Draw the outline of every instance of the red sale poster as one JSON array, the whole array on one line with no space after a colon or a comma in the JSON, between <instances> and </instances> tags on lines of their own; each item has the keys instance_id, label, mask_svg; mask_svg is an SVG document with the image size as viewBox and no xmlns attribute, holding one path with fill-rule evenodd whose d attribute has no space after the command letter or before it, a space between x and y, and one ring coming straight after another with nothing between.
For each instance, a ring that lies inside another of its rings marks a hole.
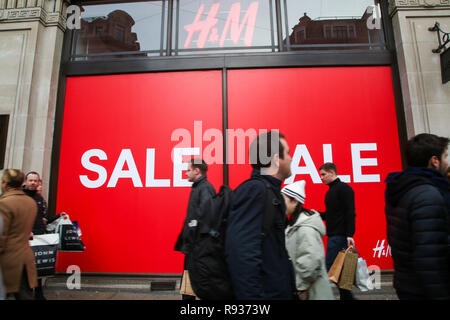
<instances>
[{"instance_id":1,"label":"red sale poster","mask_svg":"<svg viewBox=\"0 0 450 320\"><path fill-rule=\"evenodd\" d=\"M356 247L369 265L378 266L382 269L392 269L393 267L386 236L384 208L384 180L389 172L401 170L401 163L397 124L390 67L366 67L328 68L305 68L246 70L234 70L228 72L229 128L278 130L285 135L291 151L293 176L285 182L291 183L300 180L306 180L306 208L325 211L324 198L328 187L321 182L318 169L324 162L335 162L342 181L349 182L355 193L356 217L356 230L355 237ZM230 187L235 188L242 180L242 176L249 176L251 171L250 165L237 165L230 166Z\"/></svg>"},{"instance_id":2,"label":"red sale poster","mask_svg":"<svg viewBox=\"0 0 450 320\"><path fill-rule=\"evenodd\" d=\"M67 82L57 195L57 213L66 212L72 221L78 221L86 249L83 253L62 253L58 254L57 269L63 271L70 265L78 265L83 272L146 273L183 273L183 255L173 249L185 217L190 188L186 183L182 162L186 162L192 152L183 147L194 146L194 120L202 120L203 130L222 127L222 95L221 72L207 71L203 72L188 72L103 76L69 78ZM213 165L208 172L208 178L216 188L222 184L222 165ZM192 132L191 142L182 133ZM173 149L178 146L177 156L172 154ZM173 134L176 128L181 134Z\"/></svg>"},{"instance_id":3,"label":"red sale poster","mask_svg":"<svg viewBox=\"0 0 450 320\"><path fill-rule=\"evenodd\" d=\"M66 212L79 224L86 249L83 253L58 253L57 270L64 271L71 265L78 265L82 272L176 274L183 271L183 255L173 250L185 216L191 187L186 178L187 159L201 156L209 163L208 179L218 191L223 182L222 71L207 71L177 72L78 77L67 78L57 193L57 213ZM229 156L228 162L230 185L233 189L250 176L251 168L248 162L248 139L241 143L237 141L248 133L276 129L285 134L291 150L293 174L285 183L306 179L306 208L325 210L323 200L328 187L321 183L318 171L320 165L328 161L336 162L342 180L348 182L355 192L356 210L356 246L369 265L375 265L383 269L392 269L392 262L386 237L384 211L384 179L389 172L401 169L399 142L390 67L325 67L319 68L249 69L227 71L228 130Z\"/></svg>"}]
</instances>

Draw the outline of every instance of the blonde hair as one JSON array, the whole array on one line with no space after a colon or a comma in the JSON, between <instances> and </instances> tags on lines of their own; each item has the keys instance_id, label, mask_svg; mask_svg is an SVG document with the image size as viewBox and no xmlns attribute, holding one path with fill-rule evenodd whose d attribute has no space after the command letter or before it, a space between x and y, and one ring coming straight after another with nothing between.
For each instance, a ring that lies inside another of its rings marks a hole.
<instances>
[{"instance_id":1,"label":"blonde hair","mask_svg":"<svg viewBox=\"0 0 450 320\"><path fill-rule=\"evenodd\" d=\"M7 185L7 188L20 188L22 185L24 181L24 174L21 170L15 169L5 169L3 172L1 180Z\"/></svg>"}]
</instances>

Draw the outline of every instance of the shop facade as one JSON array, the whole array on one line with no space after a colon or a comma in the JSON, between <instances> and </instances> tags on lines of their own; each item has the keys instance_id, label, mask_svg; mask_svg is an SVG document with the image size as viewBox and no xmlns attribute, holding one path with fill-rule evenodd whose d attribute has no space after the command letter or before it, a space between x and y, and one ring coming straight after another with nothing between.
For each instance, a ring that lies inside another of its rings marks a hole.
<instances>
[{"instance_id":1,"label":"shop facade","mask_svg":"<svg viewBox=\"0 0 450 320\"><path fill-rule=\"evenodd\" d=\"M4 137L4 167L18 167L42 172L51 213L66 212L80 224L87 249L82 253L60 253L57 267L62 272L70 265L77 265L85 273L181 274L182 255L172 250L185 215L190 187L183 175L188 157L201 156L209 163L208 178L217 190L223 183L235 187L250 176L247 153L249 140L261 131L276 129L286 135L293 156L292 175L285 183L306 179L307 207L323 211L323 200L327 187L321 184L317 169L324 162L333 161L338 165L340 177L355 189L357 218L355 239L359 250L371 265L393 269L385 231L384 208L384 179L388 173L402 169L402 147L408 137L423 131L448 136L450 84L442 83L439 55L430 51L439 45L436 33L425 29L438 22L444 31L450 24L450 5L444 1L344 1L338 6L332 1L261 0L257 1L87 1L79 3L38 1L2 1L0 7L0 55L7 66L0 79L2 130L0 137ZM78 26L73 18L80 7L81 19ZM74 10L65 15L70 4Z\"/></svg>"}]
</instances>

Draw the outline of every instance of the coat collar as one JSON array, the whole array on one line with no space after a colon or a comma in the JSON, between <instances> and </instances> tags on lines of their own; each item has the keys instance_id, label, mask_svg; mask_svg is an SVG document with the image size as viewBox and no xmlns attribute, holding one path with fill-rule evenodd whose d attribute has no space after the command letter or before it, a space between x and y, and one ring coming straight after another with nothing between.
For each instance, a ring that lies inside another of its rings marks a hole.
<instances>
[{"instance_id":1,"label":"coat collar","mask_svg":"<svg viewBox=\"0 0 450 320\"><path fill-rule=\"evenodd\" d=\"M329 184L329 186L330 188L340 183L341 182L340 178L336 178L334 181Z\"/></svg>"},{"instance_id":2,"label":"coat collar","mask_svg":"<svg viewBox=\"0 0 450 320\"><path fill-rule=\"evenodd\" d=\"M258 169L253 169L251 176L252 177L260 176L261 177L267 180L275 190L279 191L281 190L282 182L284 182L272 176L268 175L261 174L260 170Z\"/></svg>"},{"instance_id":3,"label":"coat collar","mask_svg":"<svg viewBox=\"0 0 450 320\"><path fill-rule=\"evenodd\" d=\"M206 175L202 175L202 176L198 178L198 179L194 181L192 187L195 187L203 181L206 180Z\"/></svg>"},{"instance_id":4,"label":"coat collar","mask_svg":"<svg viewBox=\"0 0 450 320\"><path fill-rule=\"evenodd\" d=\"M0 196L0 198L5 198L10 196L19 195L25 195L25 194L22 190L18 189L11 189L13 190L9 190L4 193Z\"/></svg>"}]
</instances>

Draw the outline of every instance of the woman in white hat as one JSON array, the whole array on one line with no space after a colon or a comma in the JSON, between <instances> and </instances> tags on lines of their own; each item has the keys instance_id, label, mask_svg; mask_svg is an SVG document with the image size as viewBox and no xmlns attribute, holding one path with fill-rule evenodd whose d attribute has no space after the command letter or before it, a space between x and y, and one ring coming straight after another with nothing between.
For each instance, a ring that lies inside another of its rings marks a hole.
<instances>
[{"instance_id":1,"label":"woman in white hat","mask_svg":"<svg viewBox=\"0 0 450 320\"><path fill-rule=\"evenodd\" d=\"M334 296L332 290L328 277L325 264L324 248L322 240L326 233L325 226L318 212L314 210L309 210L302 207L306 197L305 192L305 180L300 180L284 187L281 192L285 200L289 222L286 232L286 245L289 255L292 260L294 266L296 277L296 287L301 298L312 300L334 300Z\"/></svg>"}]
</instances>

